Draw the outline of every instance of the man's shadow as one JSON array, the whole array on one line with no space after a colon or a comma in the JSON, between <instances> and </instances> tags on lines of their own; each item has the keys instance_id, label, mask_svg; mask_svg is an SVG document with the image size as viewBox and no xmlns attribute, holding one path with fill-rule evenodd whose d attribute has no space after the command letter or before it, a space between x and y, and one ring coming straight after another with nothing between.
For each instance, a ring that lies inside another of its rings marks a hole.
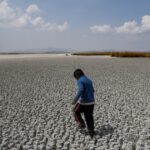
<instances>
[{"instance_id":1,"label":"man's shadow","mask_svg":"<svg viewBox=\"0 0 150 150\"><path fill-rule=\"evenodd\" d=\"M95 135L98 136L102 137L105 136L109 134L113 134L114 130L114 129L111 125L107 124L108 125L103 125L100 127L95 129ZM88 132L86 131L79 131L83 134L88 135Z\"/></svg>"},{"instance_id":2,"label":"man's shadow","mask_svg":"<svg viewBox=\"0 0 150 150\"><path fill-rule=\"evenodd\" d=\"M95 130L95 135L99 135L101 137L105 136L109 134L113 134L114 130L114 129L111 125L107 124L108 125L103 125L100 127L96 129Z\"/></svg>"}]
</instances>

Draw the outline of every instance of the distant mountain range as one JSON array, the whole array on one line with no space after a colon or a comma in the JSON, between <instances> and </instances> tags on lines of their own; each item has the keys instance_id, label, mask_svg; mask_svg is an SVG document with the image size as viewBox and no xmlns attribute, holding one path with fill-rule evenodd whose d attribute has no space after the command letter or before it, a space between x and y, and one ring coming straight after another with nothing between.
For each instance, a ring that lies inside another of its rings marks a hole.
<instances>
[{"instance_id":1,"label":"distant mountain range","mask_svg":"<svg viewBox=\"0 0 150 150\"><path fill-rule=\"evenodd\" d=\"M30 54L37 53L63 53L76 52L76 50L64 48L39 48L35 49L23 49L25 50L22 49L18 50L20 49L16 50L10 50L12 51L6 50L0 51L0 54L28 54L32 53Z\"/></svg>"},{"instance_id":2,"label":"distant mountain range","mask_svg":"<svg viewBox=\"0 0 150 150\"><path fill-rule=\"evenodd\" d=\"M44 53L50 53L54 54L55 53L59 54L62 53L68 53L83 52L114 52L118 51L116 52L120 51L118 52L124 51L128 51L130 52L131 50L130 51L129 50L120 50L108 49L92 50L77 50L69 48L57 48L51 47L49 48L40 48L30 49L26 49L10 50L0 51L0 54L29 54ZM150 52L150 51L146 50L148 51L140 50L132 50L138 52Z\"/></svg>"}]
</instances>

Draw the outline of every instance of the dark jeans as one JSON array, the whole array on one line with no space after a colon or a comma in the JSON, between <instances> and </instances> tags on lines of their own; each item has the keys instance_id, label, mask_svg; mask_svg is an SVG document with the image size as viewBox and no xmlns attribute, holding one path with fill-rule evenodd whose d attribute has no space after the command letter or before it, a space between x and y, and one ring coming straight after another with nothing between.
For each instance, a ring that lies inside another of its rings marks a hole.
<instances>
[{"instance_id":1,"label":"dark jeans","mask_svg":"<svg viewBox=\"0 0 150 150\"><path fill-rule=\"evenodd\" d=\"M94 120L93 116L94 104L90 105L82 105L78 103L76 103L74 109L74 113L75 119L78 125L78 127L85 128L85 126L86 128L85 123L81 115L81 113L84 113L84 115L87 127L89 131L93 131L94 129Z\"/></svg>"}]
</instances>

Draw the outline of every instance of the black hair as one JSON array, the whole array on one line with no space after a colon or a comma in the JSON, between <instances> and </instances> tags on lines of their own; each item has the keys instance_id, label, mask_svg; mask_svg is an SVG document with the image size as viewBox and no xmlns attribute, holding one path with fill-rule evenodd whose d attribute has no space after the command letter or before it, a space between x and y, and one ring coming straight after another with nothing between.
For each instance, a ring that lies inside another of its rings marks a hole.
<instances>
[{"instance_id":1,"label":"black hair","mask_svg":"<svg viewBox=\"0 0 150 150\"><path fill-rule=\"evenodd\" d=\"M78 79L85 74L84 73L81 69L76 69L74 72L74 76L77 80Z\"/></svg>"}]
</instances>

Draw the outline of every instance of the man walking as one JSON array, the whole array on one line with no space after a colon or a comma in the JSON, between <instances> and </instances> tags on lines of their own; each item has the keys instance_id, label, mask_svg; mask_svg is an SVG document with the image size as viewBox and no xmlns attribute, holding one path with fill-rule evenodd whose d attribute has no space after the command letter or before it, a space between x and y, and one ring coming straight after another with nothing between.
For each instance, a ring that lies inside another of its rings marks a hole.
<instances>
[{"instance_id":1,"label":"man walking","mask_svg":"<svg viewBox=\"0 0 150 150\"><path fill-rule=\"evenodd\" d=\"M80 69L76 69L74 72L74 76L77 81L78 88L78 92L73 101L72 104L74 106L73 108L75 119L77 123L79 129L83 129L87 126L88 131L91 137L93 137L95 133L94 130L94 120L93 116L94 104L95 99L94 98L94 90L92 81L86 76L84 74L82 70ZM81 115L82 112L83 114L84 112L85 122L84 121ZM85 123L86 121L86 125Z\"/></svg>"}]
</instances>

